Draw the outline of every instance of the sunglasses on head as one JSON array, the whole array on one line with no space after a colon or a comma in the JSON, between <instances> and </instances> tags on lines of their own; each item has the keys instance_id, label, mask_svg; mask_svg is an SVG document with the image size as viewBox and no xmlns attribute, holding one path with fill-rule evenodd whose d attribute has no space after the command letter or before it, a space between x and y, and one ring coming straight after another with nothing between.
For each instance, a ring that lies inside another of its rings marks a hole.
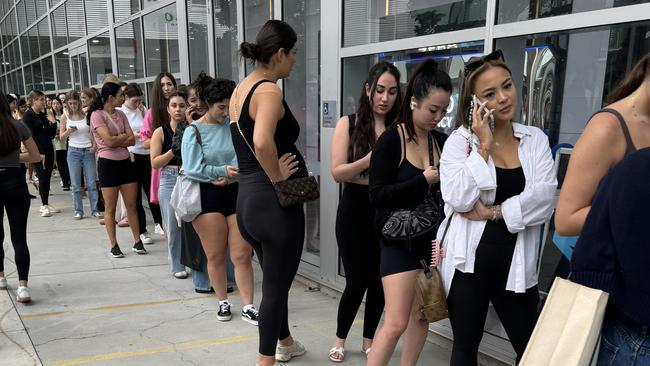
<instances>
[{"instance_id":1,"label":"sunglasses on head","mask_svg":"<svg viewBox=\"0 0 650 366\"><path fill-rule=\"evenodd\" d=\"M471 58L465 66L464 69L464 74L466 77L480 67L486 63L491 61L495 61L499 60L504 61L504 57L502 52L499 48L489 54L477 58L475 57Z\"/></svg>"}]
</instances>

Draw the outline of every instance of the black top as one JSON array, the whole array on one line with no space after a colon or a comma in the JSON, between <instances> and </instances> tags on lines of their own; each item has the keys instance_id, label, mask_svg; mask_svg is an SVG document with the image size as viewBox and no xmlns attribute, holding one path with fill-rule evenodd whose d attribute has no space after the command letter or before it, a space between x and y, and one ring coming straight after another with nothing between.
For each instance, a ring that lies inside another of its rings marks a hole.
<instances>
[{"instance_id":1,"label":"black top","mask_svg":"<svg viewBox=\"0 0 650 366\"><path fill-rule=\"evenodd\" d=\"M377 228L381 226L392 210L399 209L413 209L427 198L430 187L434 191L439 189L439 183L429 186L423 174L423 170L416 167L407 160L404 153L404 159L400 162L402 155L402 143L397 127L394 126L385 131L376 142L371 157L369 172L369 189L370 203L377 208L376 220ZM447 138L445 134L435 130L431 132L441 152Z\"/></svg>"},{"instance_id":2,"label":"black top","mask_svg":"<svg viewBox=\"0 0 650 366\"><path fill-rule=\"evenodd\" d=\"M499 205L509 198L520 194L524 190L525 184L525 178L522 167L510 169L496 167L497 188L494 205ZM487 222L480 241L482 243L496 244L514 246L516 243L517 235L509 232L504 220L500 219L495 221L489 220Z\"/></svg>"},{"instance_id":3,"label":"black top","mask_svg":"<svg viewBox=\"0 0 650 366\"><path fill-rule=\"evenodd\" d=\"M610 293L610 302L626 316L638 323L650 326L650 265L650 237L648 231L650 216L650 148L645 148L631 153L620 162L601 180L571 259L571 280L589 287L600 289Z\"/></svg>"},{"instance_id":4,"label":"black top","mask_svg":"<svg viewBox=\"0 0 650 366\"><path fill-rule=\"evenodd\" d=\"M52 141L56 135L57 123L52 124L51 125L45 113L36 113L30 108L23 114L23 121L29 128L35 141L40 153L46 155L54 155L54 149Z\"/></svg>"},{"instance_id":5,"label":"black top","mask_svg":"<svg viewBox=\"0 0 650 366\"><path fill-rule=\"evenodd\" d=\"M20 167L20 145L18 148L6 155L0 157L0 168L7 168ZM30 138L31 136L30 130L21 122L12 119L12 124L16 129L21 142L23 142Z\"/></svg>"},{"instance_id":6,"label":"black top","mask_svg":"<svg viewBox=\"0 0 650 366\"><path fill-rule=\"evenodd\" d=\"M173 133L171 126L167 125L162 125L163 133L163 140L161 153L164 154L172 149ZM176 166L180 166L181 164L178 158L175 155L166 165Z\"/></svg>"},{"instance_id":7,"label":"black top","mask_svg":"<svg viewBox=\"0 0 650 366\"><path fill-rule=\"evenodd\" d=\"M626 143L626 147L625 156L626 156L633 152L637 151L636 147L635 147L631 138L629 130L625 121L622 115L617 111L613 109L609 108L605 108L598 111L592 115L592 117L597 114L605 112L610 113L616 116L622 129Z\"/></svg>"},{"instance_id":8,"label":"black top","mask_svg":"<svg viewBox=\"0 0 650 366\"><path fill-rule=\"evenodd\" d=\"M231 123L231 133L240 171L243 175L256 172L264 171L254 154L249 150L249 144L254 150L253 138L253 134L255 122L250 116L249 111L249 107L252 96L257 87L264 82L272 82L268 80L260 80L252 87L243 104L238 123L246 140L243 140L236 123ZM283 98L284 115L277 123L274 138L277 150L278 158L287 153L291 153L295 155L298 162L298 169L289 179L304 177L308 175L306 164L302 155L297 148L295 144L299 137L300 131L300 127L285 100Z\"/></svg>"}]
</instances>

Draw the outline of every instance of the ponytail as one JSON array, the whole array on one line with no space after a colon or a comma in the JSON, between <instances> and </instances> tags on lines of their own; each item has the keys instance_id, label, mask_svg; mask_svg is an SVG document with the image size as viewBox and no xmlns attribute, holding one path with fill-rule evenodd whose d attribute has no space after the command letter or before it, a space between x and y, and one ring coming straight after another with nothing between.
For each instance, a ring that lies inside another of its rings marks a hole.
<instances>
[{"instance_id":1,"label":"ponytail","mask_svg":"<svg viewBox=\"0 0 650 366\"><path fill-rule=\"evenodd\" d=\"M11 115L9 104L4 94L0 92L0 156L5 156L20 148L20 136L16 128L12 122L14 120Z\"/></svg>"},{"instance_id":2,"label":"ponytail","mask_svg":"<svg viewBox=\"0 0 650 366\"><path fill-rule=\"evenodd\" d=\"M650 72L650 53L648 53L636 63L633 69L617 87L611 92L607 98L607 104L610 104L620 100L630 95L639 88Z\"/></svg>"}]
</instances>

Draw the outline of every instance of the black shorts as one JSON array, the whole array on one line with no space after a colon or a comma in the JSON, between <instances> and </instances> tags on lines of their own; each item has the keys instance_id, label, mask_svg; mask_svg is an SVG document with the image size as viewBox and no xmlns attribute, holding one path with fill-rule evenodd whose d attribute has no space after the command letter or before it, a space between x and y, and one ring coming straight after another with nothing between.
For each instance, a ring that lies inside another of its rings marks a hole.
<instances>
[{"instance_id":1,"label":"black shorts","mask_svg":"<svg viewBox=\"0 0 650 366\"><path fill-rule=\"evenodd\" d=\"M220 213L227 217L236 213L237 198L238 192L238 183L234 183L223 186L217 186L211 183L200 183L201 199L201 214L210 213Z\"/></svg>"},{"instance_id":2,"label":"black shorts","mask_svg":"<svg viewBox=\"0 0 650 366\"><path fill-rule=\"evenodd\" d=\"M122 160L112 160L100 157L97 164L98 176L100 187L108 188L111 187L118 187L122 185L137 182L137 178L134 165L129 158Z\"/></svg>"},{"instance_id":3,"label":"black shorts","mask_svg":"<svg viewBox=\"0 0 650 366\"><path fill-rule=\"evenodd\" d=\"M389 243L382 239L381 244L380 269L381 276L384 277L394 274L415 270L421 268L420 260L424 259L426 263L430 264L432 249L431 238L413 243L410 252L406 245L397 243Z\"/></svg>"}]
</instances>

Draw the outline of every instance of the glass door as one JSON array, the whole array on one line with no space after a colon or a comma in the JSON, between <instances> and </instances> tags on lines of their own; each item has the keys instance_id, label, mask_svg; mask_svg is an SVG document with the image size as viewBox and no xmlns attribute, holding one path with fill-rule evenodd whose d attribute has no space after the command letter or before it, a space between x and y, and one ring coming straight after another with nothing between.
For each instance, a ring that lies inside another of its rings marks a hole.
<instances>
[{"instance_id":1,"label":"glass door","mask_svg":"<svg viewBox=\"0 0 650 366\"><path fill-rule=\"evenodd\" d=\"M71 61L72 67L72 77L75 89L79 90L90 87L90 81L88 65L87 60L87 51L85 46L84 46L69 50L69 56Z\"/></svg>"}]
</instances>

